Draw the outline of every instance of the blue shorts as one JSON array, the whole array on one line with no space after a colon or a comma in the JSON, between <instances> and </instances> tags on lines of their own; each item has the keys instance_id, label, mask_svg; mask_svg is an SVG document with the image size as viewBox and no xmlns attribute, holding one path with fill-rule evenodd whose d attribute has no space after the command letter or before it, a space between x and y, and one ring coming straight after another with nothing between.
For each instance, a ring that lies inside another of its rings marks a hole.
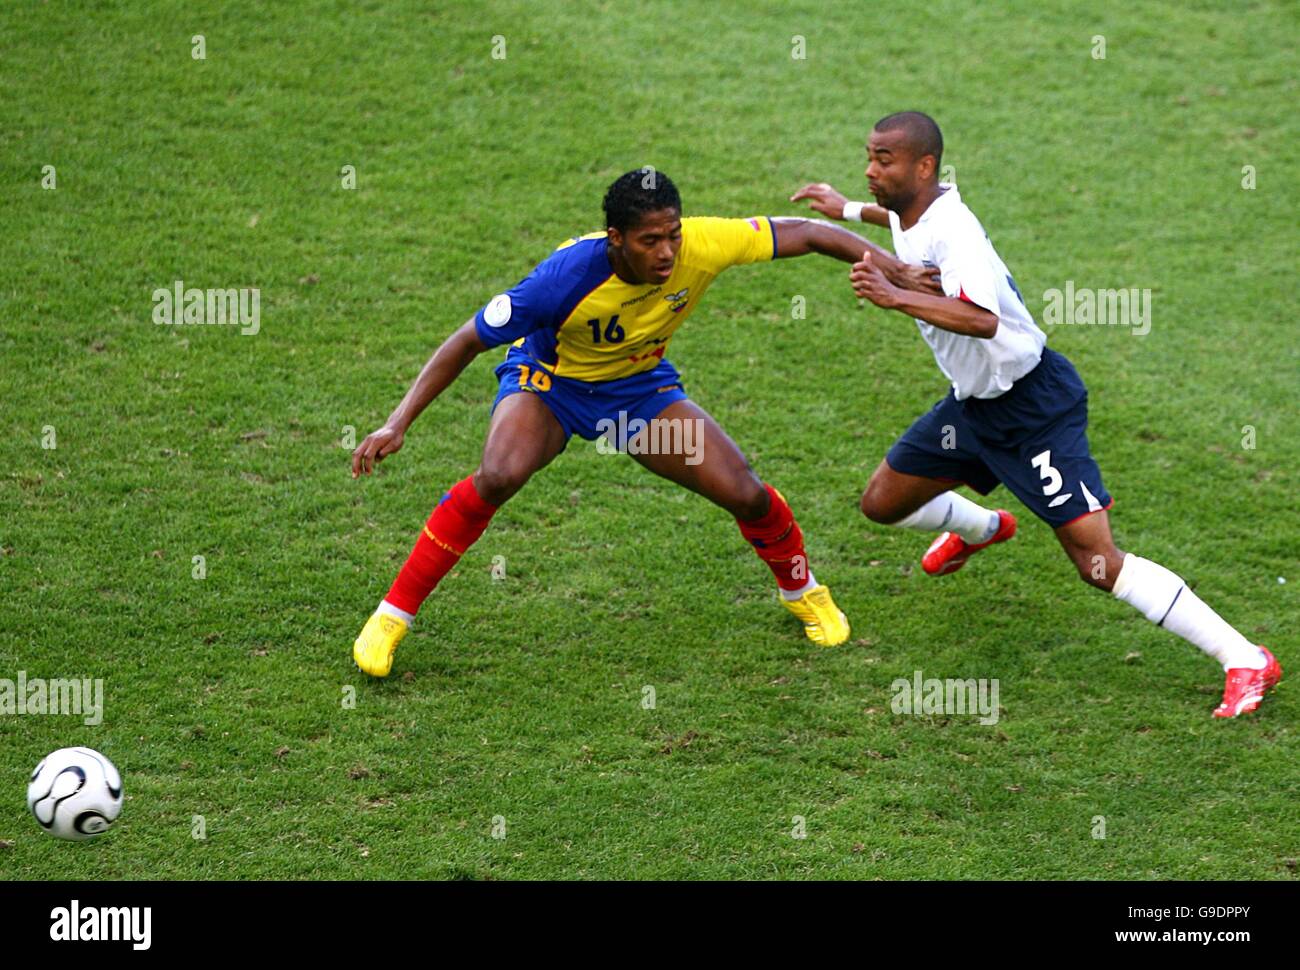
<instances>
[{"instance_id":1,"label":"blue shorts","mask_svg":"<svg viewBox=\"0 0 1300 970\"><path fill-rule=\"evenodd\" d=\"M564 432L566 440L575 433L587 440L594 440L606 430L598 422L611 421L618 425L620 411L625 414L623 428L636 419L648 422L674 402L688 399L675 366L664 359L651 370L627 377L601 382L591 382L555 376L520 348L512 346L505 359L495 370L500 387L493 403L493 412L504 398L512 394L528 392L536 394L556 417Z\"/></svg>"},{"instance_id":2,"label":"blue shorts","mask_svg":"<svg viewBox=\"0 0 1300 970\"><path fill-rule=\"evenodd\" d=\"M1075 369L1065 357L1045 347L1039 364L998 398L957 400L951 391L897 440L885 458L891 468L901 473L964 483L983 495L1002 483L1039 518L1055 528L1112 504L1087 441L1087 390Z\"/></svg>"}]
</instances>

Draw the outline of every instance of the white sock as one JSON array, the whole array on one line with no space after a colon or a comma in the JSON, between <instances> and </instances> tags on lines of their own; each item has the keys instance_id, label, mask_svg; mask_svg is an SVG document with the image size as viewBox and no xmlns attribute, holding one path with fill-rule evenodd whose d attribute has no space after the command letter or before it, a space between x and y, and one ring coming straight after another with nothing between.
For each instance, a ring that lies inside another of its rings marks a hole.
<instances>
[{"instance_id":1,"label":"white sock","mask_svg":"<svg viewBox=\"0 0 1300 970\"><path fill-rule=\"evenodd\" d=\"M1132 554L1126 554L1112 591L1117 598L1141 611L1149 620L1187 640L1220 662L1226 670L1233 667L1263 668L1267 662L1263 653L1208 606L1174 573L1160 565Z\"/></svg>"},{"instance_id":2,"label":"white sock","mask_svg":"<svg viewBox=\"0 0 1300 970\"><path fill-rule=\"evenodd\" d=\"M934 498L907 517L894 524L899 527L930 532L946 530L957 534L968 543L977 544L990 540L999 528L999 517L996 512L984 508L954 492L948 491Z\"/></svg>"},{"instance_id":3,"label":"white sock","mask_svg":"<svg viewBox=\"0 0 1300 970\"><path fill-rule=\"evenodd\" d=\"M788 590L778 587L778 589L783 599L791 601L798 600L805 593L814 588L818 584L813 574L809 571L807 582L797 590Z\"/></svg>"},{"instance_id":4,"label":"white sock","mask_svg":"<svg viewBox=\"0 0 1300 970\"><path fill-rule=\"evenodd\" d=\"M384 614L397 617L405 621L409 627L414 619L414 614L404 611L393 605L386 600L382 600L375 612L379 614Z\"/></svg>"}]
</instances>

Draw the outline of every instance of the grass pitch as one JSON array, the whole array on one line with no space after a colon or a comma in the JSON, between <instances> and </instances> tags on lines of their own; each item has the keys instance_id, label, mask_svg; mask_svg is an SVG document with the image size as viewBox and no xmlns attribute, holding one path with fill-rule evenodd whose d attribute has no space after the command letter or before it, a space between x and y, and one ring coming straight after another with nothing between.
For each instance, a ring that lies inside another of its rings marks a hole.
<instances>
[{"instance_id":1,"label":"grass pitch","mask_svg":"<svg viewBox=\"0 0 1300 970\"><path fill-rule=\"evenodd\" d=\"M103 678L104 723L67 716L0 716L0 876L8 878L1295 878L1297 836L1294 691L1286 681L1253 718L1212 722L1223 677L1210 660L1079 581L1048 530L1002 490L995 497L1022 517L1019 537L941 582L915 568L927 538L871 525L856 512L857 495L892 440L945 389L912 323L854 300L841 265L814 257L728 271L676 339L671 354L695 400L709 409L796 509L815 569L853 621L854 640L832 651L812 647L778 603L769 575L719 509L579 440L512 501L430 601L387 682L370 683L352 668L348 649L443 489L476 467L500 351L482 357L420 421L377 478L352 482L342 441L378 427L439 340L568 236L599 227L601 192L622 171L652 163L676 179L690 214L797 214L784 199L802 182L820 178L862 198L863 141L877 116L915 106L939 119L956 178L1036 313L1052 287L1150 288L1152 330L1060 325L1048 333L1090 384L1093 446L1112 494L1118 544L1169 565L1296 676L1297 505L1295 223L1299 180L1294 4L1059 3L826 9L821 3L299 3L7 4L0 13L0 448L0 676ZM46 838L23 810L26 775L49 749L79 743L104 751L124 772L128 801L112 834L79 847ZM154 324L152 291L184 285L261 289L261 330ZM999 680L1001 720L893 714L891 681L923 676Z\"/></svg>"}]
</instances>

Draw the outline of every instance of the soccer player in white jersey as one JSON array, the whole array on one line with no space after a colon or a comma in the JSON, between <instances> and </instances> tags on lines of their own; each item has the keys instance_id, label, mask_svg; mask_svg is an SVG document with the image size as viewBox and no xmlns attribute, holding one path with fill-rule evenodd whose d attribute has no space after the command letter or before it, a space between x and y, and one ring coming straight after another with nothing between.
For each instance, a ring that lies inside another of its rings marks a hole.
<instances>
[{"instance_id":1,"label":"soccer player in white jersey","mask_svg":"<svg viewBox=\"0 0 1300 970\"><path fill-rule=\"evenodd\" d=\"M1223 665L1226 677L1223 699L1213 715L1228 719L1254 710L1283 673L1269 650L1253 644L1209 607L1172 570L1115 547L1107 518L1111 502L1087 443L1087 391L1070 361L1050 349L976 216L962 201L956 186L937 181L943 146L939 126L924 113L902 111L879 120L869 135L867 178L876 206L850 201L824 182L805 186L791 200L810 199L812 208L833 218L864 221L891 228L896 256L906 262L939 269L944 297L902 290L887 280L867 252L850 274L857 295L912 317L951 385L948 395L904 432L875 471L860 501L863 514L878 523L941 533L922 557L923 570L934 576L957 571L973 553L1014 536L1016 520L1008 511L986 509L951 490L960 483L986 495L1000 482L1052 528L1084 581L1133 606L1153 622L1186 639Z\"/></svg>"}]
</instances>

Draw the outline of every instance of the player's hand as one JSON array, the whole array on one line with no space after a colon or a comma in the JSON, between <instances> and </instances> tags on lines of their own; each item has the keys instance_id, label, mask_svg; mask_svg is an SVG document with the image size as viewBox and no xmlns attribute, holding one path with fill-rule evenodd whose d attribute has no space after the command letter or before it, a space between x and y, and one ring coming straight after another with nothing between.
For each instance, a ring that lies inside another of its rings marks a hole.
<instances>
[{"instance_id":1,"label":"player's hand","mask_svg":"<svg viewBox=\"0 0 1300 970\"><path fill-rule=\"evenodd\" d=\"M885 276L878 266L873 261L870 251L865 251L862 262L853 264L850 274L850 281L857 296L864 298L881 307L891 309L898 305L900 291Z\"/></svg>"},{"instance_id":2,"label":"player's hand","mask_svg":"<svg viewBox=\"0 0 1300 970\"><path fill-rule=\"evenodd\" d=\"M791 196L790 201L794 202L804 199L810 200L810 206L813 210L836 220L842 220L844 207L848 199L827 183L811 183L803 187Z\"/></svg>"},{"instance_id":3,"label":"player's hand","mask_svg":"<svg viewBox=\"0 0 1300 970\"><path fill-rule=\"evenodd\" d=\"M352 477L356 478L361 474L371 474L376 463L400 450L404 443L404 430L386 425L367 436L352 454Z\"/></svg>"},{"instance_id":4,"label":"player's hand","mask_svg":"<svg viewBox=\"0 0 1300 970\"><path fill-rule=\"evenodd\" d=\"M897 287L944 297L940 274L937 268L921 265L906 264L900 260L885 275Z\"/></svg>"}]
</instances>

